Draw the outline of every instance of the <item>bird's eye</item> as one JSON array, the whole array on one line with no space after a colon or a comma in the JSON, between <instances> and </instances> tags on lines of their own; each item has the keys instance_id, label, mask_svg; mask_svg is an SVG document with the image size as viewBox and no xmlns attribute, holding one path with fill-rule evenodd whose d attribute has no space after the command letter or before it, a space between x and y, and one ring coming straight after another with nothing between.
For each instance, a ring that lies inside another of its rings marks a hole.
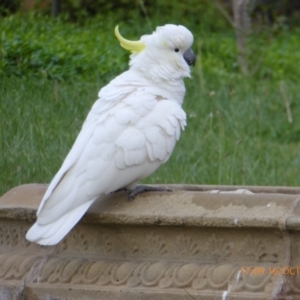
<instances>
[{"instance_id":1,"label":"bird's eye","mask_svg":"<svg viewBox=\"0 0 300 300\"><path fill-rule=\"evenodd\" d=\"M179 49L177 48L175 48L175 52L179 52Z\"/></svg>"}]
</instances>

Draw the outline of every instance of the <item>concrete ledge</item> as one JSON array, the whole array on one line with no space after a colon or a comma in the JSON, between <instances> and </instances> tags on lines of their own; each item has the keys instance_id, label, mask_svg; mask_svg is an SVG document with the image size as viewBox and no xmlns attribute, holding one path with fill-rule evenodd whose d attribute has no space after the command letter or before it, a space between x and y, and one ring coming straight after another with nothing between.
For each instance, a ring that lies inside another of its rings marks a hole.
<instances>
[{"instance_id":1,"label":"concrete ledge","mask_svg":"<svg viewBox=\"0 0 300 300\"><path fill-rule=\"evenodd\" d=\"M47 187L46 185L30 184L14 188L0 198L0 299L133 299L290 299L300 299L300 208L299 201L300 189L280 187L245 187L255 194L210 194L209 190L235 190L241 187L182 185L171 185L172 193L146 193L129 202L124 192L107 196L102 202L95 203L83 219L59 245L51 247L38 246L25 240L25 233L34 221L36 210Z\"/></svg>"}]
</instances>

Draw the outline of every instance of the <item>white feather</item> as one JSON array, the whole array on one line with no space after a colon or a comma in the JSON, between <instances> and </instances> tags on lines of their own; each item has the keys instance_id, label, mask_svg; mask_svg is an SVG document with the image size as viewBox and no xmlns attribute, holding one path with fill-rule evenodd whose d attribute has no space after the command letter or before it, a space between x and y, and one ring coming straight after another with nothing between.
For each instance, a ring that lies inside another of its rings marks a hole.
<instances>
[{"instance_id":1,"label":"white feather","mask_svg":"<svg viewBox=\"0 0 300 300\"><path fill-rule=\"evenodd\" d=\"M113 80L99 92L99 98L93 106L71 150L57 173L50 184L43 198L37 213L37 221L26 234L27 239L43 245L50 245L58 243L73 227L80 219L89 207L98 197L101 201L101 196L123 187L132 187L137 181L150 175L163 163L168 160L180 135L180 131L186 125L186 116L181 107L185 90L182 78L189 75L189 67L182 65L180 56L172 54L174 60L180 60L172 62L167 54L162 50L161 58L155 47L149 41L157 39L164 35L163 26L157 32L147 37L147 48L139 55L145 58L144 65L138 55L132 56L131 68ZM192 42L191 37L178 25L182 35L187 34L186 42L183 38L181 47L189 48ZM149 56L159 62L164 60L164 65L153 66L153 62L149 62ZM154 73L149 74L146 64ZM172 74L177 70L178 75Z\"/></svg>"}]
</instances>

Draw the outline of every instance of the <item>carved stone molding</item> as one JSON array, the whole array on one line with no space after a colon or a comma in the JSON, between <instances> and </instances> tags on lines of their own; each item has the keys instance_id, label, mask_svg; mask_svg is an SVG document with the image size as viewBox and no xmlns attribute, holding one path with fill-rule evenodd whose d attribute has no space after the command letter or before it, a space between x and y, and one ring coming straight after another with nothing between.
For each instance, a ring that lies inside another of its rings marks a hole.
<instances>
[{"instance_id":1,"label":"carved stone molding","mask_svg":"<svg viewBox=\"0 0 300 300\"><path fill-rule=\"evenodd\" d=\"M46 188L45 185L30 184L14 188L0 198L0 300L13 299L48 299L213 299L300 299L300 239L299 232L300 208L299 201L300 189L287 188L247 187L255 194L211 194L208 190L234 190L238 187L184 186L172 185L173 193L145 193L130 203L124 193L120 193L108 196L101 202L95 203L83 219L62 242L55 246L47 247L28 242L25 238L25 234L35 219L35 212Z\"/></svg>"}]
</instances>

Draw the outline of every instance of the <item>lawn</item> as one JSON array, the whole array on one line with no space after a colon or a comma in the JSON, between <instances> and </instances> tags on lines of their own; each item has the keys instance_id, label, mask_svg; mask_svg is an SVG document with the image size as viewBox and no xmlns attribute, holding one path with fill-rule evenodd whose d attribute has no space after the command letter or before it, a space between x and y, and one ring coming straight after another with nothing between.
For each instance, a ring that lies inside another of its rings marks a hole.
<instances>
[{"instance_id":1,"label":"lawn","mask_svg":"<svg viewBox=\"0 0 300 300\"><path fill-rule=\"evenodd\" d=\"M240 74L236 62L235 37L229 26L222 30L214 27L211 31L197 24L184 24L192 29L195 36L194 48L198 60L191 79L186 79L187 92L184 105L188 118L188 124L169 161L144 182L151 183L169 183L297 186L300 166L300 137L298 68L300 56L299 30L268 32L268 44L263 43L264 35L256 36L256 43L252 42L250 62L258 71L246 77ZM127 68L128 54L120 48L112 33L116 20L100 23L96 20L79 25L63 20L57 20L31 15L11 17L1 20L2 42L1 51L3 60L0 64L0 119L1 125L0 194L17 185L35 182L47 184L55 174L69 150L101 87ZM138 27L138 20L123 23L119 30L130 38L137 38L143 33L150 32L148 23ZM168 21L153 19L151 27ZM259 52L263 58L258 60Z\"/></svg>"}]
</instances>

